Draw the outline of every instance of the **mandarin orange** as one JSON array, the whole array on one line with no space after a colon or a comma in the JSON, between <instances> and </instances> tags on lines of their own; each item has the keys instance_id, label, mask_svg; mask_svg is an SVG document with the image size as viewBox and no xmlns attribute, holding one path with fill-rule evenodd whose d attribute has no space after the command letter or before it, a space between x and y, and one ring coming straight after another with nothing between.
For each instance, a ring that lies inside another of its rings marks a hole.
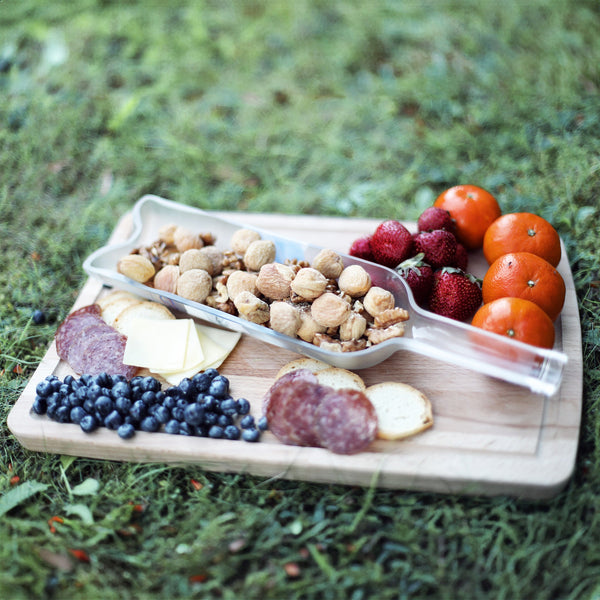
<instances>
[{"instance_id":1,"label":"mandarin orange","mask_svg":"<svg viewBox=\"0 0 600 600\"><path fill-rule=\"evenodd\" d=\"M484 304L503 297L516 297L532 301L543 309L553 321L558 317L564 304L566 293L566 288L564 280L556 268L547 261L537 255L527 252L506 253L497 259L490 266L483 279L482 286L482 294Z\"/></svg>"},{"instance_id":2,"label":"mandarin orange","mask_svg":"<svg viewBox=\"0 0 600 600\"><path fill-rule=\"evenodd\" d=\"M511 252L529 252L543 258L555 267L559 264L561 257L561 244L559 235L552 225L542 217L532 213L522 212L505 214L496 219L488 228L485 233L483 243L483 253L489 265L502 255Z\"/></svg>"},{"instance_id":3,"label":"mandarin orange","mask_svg":"<svg viewBox=\"0 0 600 600\"><path fill-rule=\"evenodd\" d=\"M483 305L474 316L471 324L476 327L526 343L545 348L552 348L554 344L555 334L554 324L546 312L533 302L521 298L503 297Z\"/></svg>"},{"instance_id":4,"label":"mandarin orange","mask_svg":"<svg viewBox=\"0 0 600 600\"><path fill-rule=\"evenodd\" d=\"M448 189L438 196L433 205L447 210L456 224L456 236L459 242L463 244L467 250L471 251L481 248L486 230L501 214L500 206L494 196L482 188L472 185L459 185Z\"/></svg>"}]
</instances>

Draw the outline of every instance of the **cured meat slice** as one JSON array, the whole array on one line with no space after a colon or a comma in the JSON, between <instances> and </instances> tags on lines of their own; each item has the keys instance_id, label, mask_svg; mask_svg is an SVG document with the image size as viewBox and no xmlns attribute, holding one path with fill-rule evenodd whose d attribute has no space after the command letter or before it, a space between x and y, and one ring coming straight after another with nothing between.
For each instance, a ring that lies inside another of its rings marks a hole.
<instances>
[{"instance_id":1,"label":"cured meat slice","mask_svg":"<svg viewBox=\"0 0 600 600\"><path fill-rule=\"evenodd\" d=\"M365 394L357 390L327 388L314 415L314 431L320 445L335 453L344 454L354 454L366 448L376 437L378 426L378 422L375 408Z\"/></svg>"},{"instance_id":2,"label":"cured meat slice","mask_svg":"<svg viewBox=\"0 0 600 600\"><path fill-rule=\"evenodd\" d=\"M67 362L68 352L74 341L78 339L83 328L89 325L97 324L101 320L101 308L96 304L92 304L81 308L69 314L57 330L55 337L57 352L60 358Z\"/></svg>"},{"instance_id":3,"label":"cured meat slice","mask_svg":"<svg viewBox=\"0 0 600 600\"><path fill-rule=\"evenodd\" d=\"M308 369L302 368L284 374L277 379L264 396L262 404L262 409L263 415L267 416L267 410L273 395L281 386L287 386L290 382L300 380L309 381L317 385L318 380L315 374Z\"/></svg>"},{"instance_id":4,"label":"cured meat slice","mask_svg":"<svg viewBox=\"0 0 600 600\"><path fill-rule=\"evenodd\" d=\"M94 304L82 308L70 314L59 327L55 336L57 351L60 358L69 364L74 371L80 374L87 374L94 375L104 372L114 375L121 374L129 378L133 377L137 371L136 367L122 364L126 341L126 337L115 330L102 319L100 306Z\"/></svg>"},{"instance_id":5,"label":"cured meat slice","mask_svg":"<svg viewBox=\"0 0 600 600\"><path fill-rule=\"evenodd\" d=\"M284 444L300 446L318 446L319 442L314 430L314 415L320 403L324 388L318 384L313 374L309 372L310 377L297 371L281 377L271 389L266 409L266 414L270 431Z\"/></svg>"}]
</instances>

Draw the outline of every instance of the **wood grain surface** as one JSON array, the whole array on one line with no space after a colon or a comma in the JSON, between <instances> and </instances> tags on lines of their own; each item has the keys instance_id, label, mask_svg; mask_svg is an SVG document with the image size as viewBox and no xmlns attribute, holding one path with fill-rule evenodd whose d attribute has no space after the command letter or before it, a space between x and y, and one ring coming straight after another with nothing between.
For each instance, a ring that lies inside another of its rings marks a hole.
<instances>
[{"instance_id":1,"label":"wood grain surface","mask_svg":"<svg viewBox=\"0 0 600 600\"><path fill-rule=\"evenodd\" d=\"M7 418L10 430L27 449L118 461L193 463L210 470L329 483L476 495L504 494L537 499L550 498L561 490L573 473L578 442L582 399L582 364L580 326L573 280L566 256L558 267L567 285L567 299L561 316L556 323L557 337L556 348L569 355L561 389L552 398L533 394L529 390L409 352L399 352L380 364L358 372L368 386L382 381L402 381L421 389L433 403L434 427L405 441L376 441L367 451L351 456L341 456L322 449L284 446L266 431L259 444L138 432L131 440L121 440L114 432L103 429L85 435L78 426L59 424L31 412L37 382L53 372L61 378L72 371L59 359L53 343ZM215 215L272 231L283 236L347 252L352 239L373 231L380 221L295 215L219 213ZM232 395L250 400L253 414L259 416L261 400L282 365L300 356L243 335L239 344L219 370L230 379ZM108 291L99 281L88 279L73 308L89 304ZM110 241L126 240L132 225L128 215L122 217ZM481 276L485 271L485 261L480 254L471 255L470 270Z\"/></svg>"}]
</instances>

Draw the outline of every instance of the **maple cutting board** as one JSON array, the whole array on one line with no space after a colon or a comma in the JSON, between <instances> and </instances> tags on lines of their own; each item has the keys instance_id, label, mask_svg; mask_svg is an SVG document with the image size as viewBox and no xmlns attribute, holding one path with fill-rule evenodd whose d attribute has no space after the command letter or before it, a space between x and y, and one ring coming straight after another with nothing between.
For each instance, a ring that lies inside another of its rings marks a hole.
<instances>
[{"instance_id":1,"label":"maple cutting board","mask_svg":"<svg viewBox=\"0 0 600 600\"><path fill-rule=\"evenodd\" d=\"M582 359L579 317L572 276L566 256L558 267L567 285L567 295L563 312L556 324L556 348L569 356L560 390L551 397L534 394L527 389L403 350L376 366L358 372L367 385L389 380L406 382L422 390L433 403L434 427L405 441L376 441L367 451L351 456L337 455L321 448L304 448L282 445L267 431L258 443L137 432L131 440L121 440L115 432L104 429L85 435L78 426L55 423L30 411L37 383L52 372L62 378L72 371L58 357L53 343L9 415L7 425L20 442L30 450L120 461L193 463L213 471L244 472L260 476L342 484L477 495L505 494L540 499L552 497L565 486L574 469L579 434L582 399ZM346 252L354 238L374 231L380 220L217 212L213 214L248 225L274 231L277 235ZM262 397L281 367L300 355L245 336L219 370L230 379L233 397L246 397L252 403L252 414L259 416ZM90 304L109 290L95 279L88 279L73 308ZM110 242L124 241L131 231L131 215L125 215L116 227ZM480 253L471 255L469 270L482 277L487 265Z\"/></svg>"}]
</instances>

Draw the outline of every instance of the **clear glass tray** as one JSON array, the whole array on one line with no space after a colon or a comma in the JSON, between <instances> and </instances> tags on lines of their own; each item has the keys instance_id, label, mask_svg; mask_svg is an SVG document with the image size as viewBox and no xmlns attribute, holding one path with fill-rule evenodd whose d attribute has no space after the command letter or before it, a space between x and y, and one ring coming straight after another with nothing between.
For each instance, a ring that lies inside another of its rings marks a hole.
<instances>
[{"instance_id":1,"label":"clear glass tray","mask_svg":"<svg viewBox=\"0 0 600 600\"><path fill-rule=\"evenodd\" d=\"M490 333L460 322L425 311L416 305L409 288L396 271L343 254L344 265L360 264L368 271L374 284L390 290L395 295L396 305L407 309L410 315L404 337L391 339L363 350L351 352L335 352L322 349L310 343L281 334L268 328L218 310L145 285L132 280L117 272L117 261L134 248L154 242L161 227L170 223L178 224L199 232L211 232L216 238L216 246L224 250L228 249L231 236L237 229L249 226L233 221L224 219L202 210L147 194L135 204L132 211L133 227L130 237L124 242L105 246L92 253L82 264L86 272L109 286L122 289L163 304L174 310L213 324L251 336L261 341L350 370L366 369L385 360L397 351L407 351L420 354L528 388L533 392L551 396L559 389L568 355L556 349L546 350ZM323 247L297 242L256 227L249 227L259 232L263 239L271 239L277 246L276 261L283 262L286 258L311 261Z\"/></svg>"}]
</instances>

